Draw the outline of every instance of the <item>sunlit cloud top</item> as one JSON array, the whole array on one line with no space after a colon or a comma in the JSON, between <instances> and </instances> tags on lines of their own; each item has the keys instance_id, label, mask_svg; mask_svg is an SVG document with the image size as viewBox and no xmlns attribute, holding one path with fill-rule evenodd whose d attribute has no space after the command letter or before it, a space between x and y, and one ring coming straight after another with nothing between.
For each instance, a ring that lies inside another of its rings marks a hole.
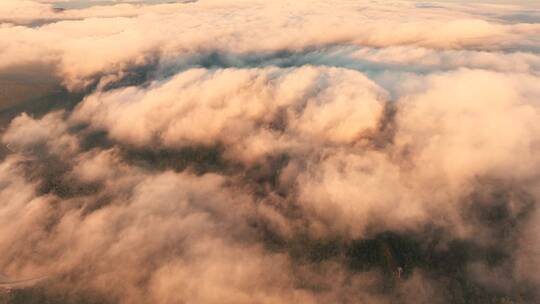
<instances>
[{"instance_id":1,"label":"sunlit cloud top","mask_svg":"<svg viewBox=\"0 0 540 304\"><path fill-rule=\"evenodd\" d=\"M0 16L0 302L15 303L289 303L443 304L448 303L538 303L540 299L540 178L540 6L533 1L416 1L402 0L276 1L220 0L178 1L2 0Z\"/></svg>"}]
</instances>

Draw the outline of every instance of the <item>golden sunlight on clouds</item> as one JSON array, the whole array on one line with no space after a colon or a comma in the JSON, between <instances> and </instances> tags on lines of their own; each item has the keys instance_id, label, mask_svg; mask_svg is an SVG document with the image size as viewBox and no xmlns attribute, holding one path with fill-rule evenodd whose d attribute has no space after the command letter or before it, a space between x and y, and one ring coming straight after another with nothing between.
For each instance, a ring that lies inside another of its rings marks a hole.
<instances>
[{"instance_id":1,"label":"golden sunlight on clouds","mask_svg":"<svg viewBox=\"0 0 540 304\"><path fill-rule=\"evenodd\" d=\"M9 303L364 303L368 304L467 303L537 303L540 299L540 214L535 200L540 199L540 43L540 7L532 1L457 1L359 0L317 1L207 0L191 1L3 0L0 13L0 303Z\"/></svg>"}]
</instances>

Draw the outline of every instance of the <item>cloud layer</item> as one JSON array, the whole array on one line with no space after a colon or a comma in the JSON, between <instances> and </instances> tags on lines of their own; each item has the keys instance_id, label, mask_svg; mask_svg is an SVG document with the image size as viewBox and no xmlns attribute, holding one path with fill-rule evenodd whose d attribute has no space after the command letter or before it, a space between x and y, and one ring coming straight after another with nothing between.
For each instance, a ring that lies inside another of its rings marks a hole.
<instances>
[{"instance_id":1,"label":"cloud layer","mask_svg":"<svg viewBox=\"0 0 540 304\"><path fill-rule=\"evenodd\" d=\"M540 227L536 201L540 198L540 126L540 22L540 8L533 4L391 1L181 1L170 3L143 1L7 1L0 9L0 121L2 142L0 172L0 282L13 290L0 295L8 303L406 303L534 303L540 299Z\"/></svg>"}]
</instances>

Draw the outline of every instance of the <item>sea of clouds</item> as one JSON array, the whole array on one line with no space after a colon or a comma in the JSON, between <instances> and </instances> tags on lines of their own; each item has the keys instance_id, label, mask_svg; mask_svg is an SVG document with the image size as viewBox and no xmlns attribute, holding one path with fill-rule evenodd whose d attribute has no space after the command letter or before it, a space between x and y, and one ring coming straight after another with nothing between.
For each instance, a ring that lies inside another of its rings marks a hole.
<instances>
[{"instance_id":1,"label":"sea of clouds","mask_svg":"<svg viewBox=\"0 0 540 304\"><path fill-rule=\"evenodd\" d=\"M367 304L532 303L540 302L540 83L540 4L535 1L429 2L397 0L274 1L250 0L138 1L1 0L0 15L0 288L12 289L0 298L9 303L237 303L363 303Z\"/></svg>"}]
</instances>

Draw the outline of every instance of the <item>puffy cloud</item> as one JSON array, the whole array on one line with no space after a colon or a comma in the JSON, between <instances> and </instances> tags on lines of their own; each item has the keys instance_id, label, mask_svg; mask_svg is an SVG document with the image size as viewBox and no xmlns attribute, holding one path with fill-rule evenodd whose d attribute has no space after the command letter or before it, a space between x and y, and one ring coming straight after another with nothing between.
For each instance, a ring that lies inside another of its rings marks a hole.
<instances>
[{"instance_id":1,"label":"puffy cloud","mask_svg":"<svg viewBox=\"0 0 540 304\"><path fill-rule=\"evenodd\" d=\"M7 302L202 303L460 303L539 302L538 247L539 156L540 46L536 7L530 4L394 1L298 1L294 3L238 0L161 3L150 1L7 1L0 9L0 102L1 149L0 162L0 288L10 286Z\"/></svg>"},{"instance_id":2,"label":"puffy cloud","mask_svg":"<svg viewBox=\"0 0 540 304\"><path fill-rule=\"evenodd\" d=\"M29 27L6 24L0 30L0 39L9 41L0 54L2 68L36 61L54 63L58 66L58 72L70 87L85 85L90 78L96 75L123 71L127 65L148 63L157 53L164 57L188 55L217 50L236 53L270 52L288 50L293 51L338 44L382 47L405 45L450 49L460 48L473 49L501 49L534 47L540 28L537 24L503 24L480 18L459 10L451 15L439 10L418 9L411 2L373 3L351 3L346 1L329 4L318 2L307 5L303 3L229 2L200 1L192 4L178 3L148 6L136 6L125 4L109 7L97 7L66 12L54 22L37 27ZM20 7L12 4L0 15L16 17ZM322 34L328 27L333 29L333 35ZM42 15L36 13L34 19L43 19ZM12 6L16 7L16 13L8 9ZM42 4L34 4L40 9L44 9ZM22 10L31 14L31 10ZM31 2L23 2L33 6ZM406 17L412 15L414 19Z\"/></svg>"},{"instance_id":3,"label":"puffy cloud","mask_svg":"<svg viewBox=\"0 0 540 304\"><path fill-rule=\"evenodd\" d=\"M145 89L129 87L89 96L81 103L72 116L73 123L89 123L92 128L106 131L112 139L138 146L154 145L171 148L179 148L200 145L210 146L217 144L225 146L227 157L248 161L265 155L302 149L319 144L351 144L361 139L366 133L374 130L383 111L384 91L360 73L348 70L329 68L304 67L297 69L280 69L274 68L245 70L231 69L212 71L196 69L181 73L163 83L156 83Z\"/></svg>"},{"instance_id":4,"label":"puffy cloud","mask_svg":"<svg viewBox=\"0 0 540 304\"><path fill-rule=\"evenodd\" d=\"M68 125L62 120L63 112L53 112L38 120L33 119L24 113L11 121L9 128L3 135L2 140L6 145L9 150L27 150L42 146L47 146L48 150L61 155L68 155L76 152L78 143L76 138L67 133Z\"/></svg>"},{"instance_id":5,"label":"puffy cloud","mask_svg":"<svg viewBox=\"0 0 540 304\"><path fill-rule=\"evenodd\" d=\"M322 159L317 158L314 164L308 161L307 170L298 177L301 192L300 200L329 227L331 232L339 231L361 236L374 229L398 231L422 228L426 222L449 226L462 238L475 232L467 228L460 215L464 203L472 203L464 198L477 188L475 180L486 176L502 180L530 182L534 185L540 160L535 153L540 132L535 123L540 115L538 105L534 102L540 95L538 78L524 75L511 75L475 70L460 70L455 72L432 75L411 80L402 84L403 99L397 102L394 143L381 151L327 148Z\"/></svg>"},{"instance_id":6,"label":"puffy cloud","mask_svg":"<svg viewBox=\"0 0 540 304\"><path fill-rule=\"evenodd\" d=\"M423 82L428 82L427 89L420 89L421 92L408 95L401 105L403 109L399 117L400 133L398 138L412 149L420 149L424 151L418 155L418 162L439 166L435 172L446 172L450 180L458 181L463 177L468 177L472 174L478 175L491 174L506 176L524 176L533 175L538 162L534 150L538 143L539 130L534 122L538 119L539 109L536 101L540 93L538 89L539 78L526 75L502 74L479 71L460 70L454 73L431 76ZM520 163L515 162L517 154L520 158Z\"/></svg>"}]
</instances>

